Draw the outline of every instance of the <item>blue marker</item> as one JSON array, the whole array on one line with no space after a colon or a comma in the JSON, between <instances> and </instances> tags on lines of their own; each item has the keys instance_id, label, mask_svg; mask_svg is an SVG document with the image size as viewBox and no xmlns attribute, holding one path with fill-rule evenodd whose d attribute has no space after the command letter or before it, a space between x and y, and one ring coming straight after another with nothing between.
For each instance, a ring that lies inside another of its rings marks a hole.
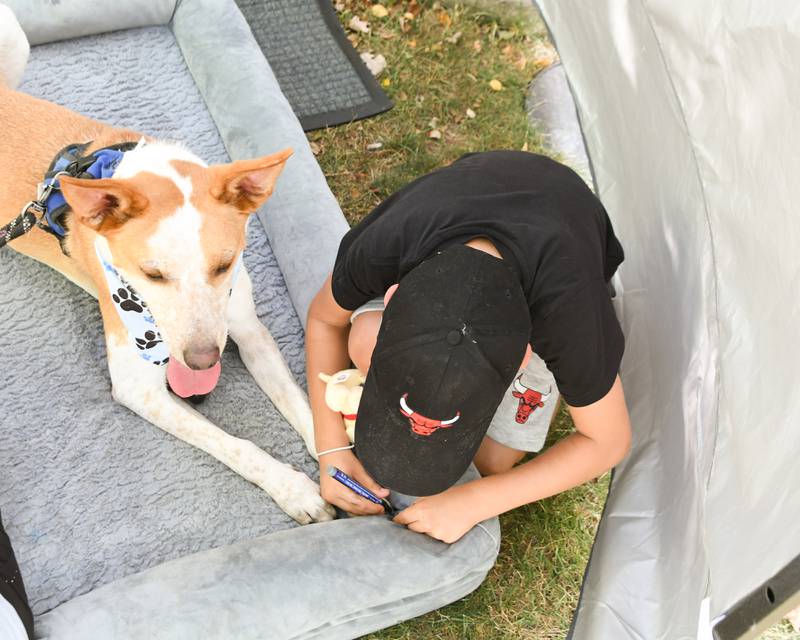
<instances>
[{"instance_id":1,"label":"blue marker","mask_svg":"<svg viewBox=\"0 0 800 640\"><path fill-rule=\"evenodd\" d=\"M328 474L342 484L364 498L374 503L382 506L389 515L394 514L394 507L385 499L380 498L333 465L329 465L327 469Z\"/></svg>"}]
</instances>

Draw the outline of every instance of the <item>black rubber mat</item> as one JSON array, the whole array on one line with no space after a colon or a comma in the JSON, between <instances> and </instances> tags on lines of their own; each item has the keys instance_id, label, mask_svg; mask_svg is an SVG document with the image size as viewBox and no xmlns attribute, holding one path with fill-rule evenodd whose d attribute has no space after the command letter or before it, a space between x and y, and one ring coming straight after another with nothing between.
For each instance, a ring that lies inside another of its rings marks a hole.
<instances>
[{"instance_id":1,"label":"black rubber mat","mask_svg":"<svg viewBox=\"0 0 800 640\"><path fill-rule=\"evenodd\" d=\"M393 105L372 76L346 37L336 15L330 0L236 0L266 58L269 62L284 93L306 131L332 126L371 116L389 110Z\"/></svg>"}]
</instances>

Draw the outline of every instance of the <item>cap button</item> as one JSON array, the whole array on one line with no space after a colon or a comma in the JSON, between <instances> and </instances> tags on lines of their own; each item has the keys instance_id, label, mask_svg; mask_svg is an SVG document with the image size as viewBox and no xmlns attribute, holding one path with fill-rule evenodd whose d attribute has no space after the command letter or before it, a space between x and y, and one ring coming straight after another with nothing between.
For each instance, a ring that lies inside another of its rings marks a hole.
<instances>
[{"instance_id":1,"label":"cap button","mask_svg":"<svg viewBox=\"0 0 800 640\"><path fill-rule=\"evenodd\" d=\"M461 332L456 330L452 330L447 334L446 339L449 344L454 346L460 343L462 338Z\"/></svg>"}]
</instances>

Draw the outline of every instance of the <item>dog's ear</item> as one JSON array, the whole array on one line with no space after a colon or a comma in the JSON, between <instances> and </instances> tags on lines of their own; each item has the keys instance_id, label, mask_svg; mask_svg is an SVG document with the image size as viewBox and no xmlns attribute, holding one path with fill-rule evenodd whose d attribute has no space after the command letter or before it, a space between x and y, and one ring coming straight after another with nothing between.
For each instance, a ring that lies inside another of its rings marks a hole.
<instances>
[{"instance_id":1,"label":"dog's ear","mask_svg":"<svg viewBox=\"0 0 800 640\"><path fill-rule=\"evenodd\" d=\"M290 147L274 154L251 160L239 161L224 165L216 165L209 168L212 173L211 195L220 201L234 206L242 213L249 214L257 210L271 195L278 177L283 169L287 159L294 153Z\"/></svg>"},{"instance_id":2,"label":"dog's ear","mask_svg":"<svg viewBox=\"0 0 800 640\"><path fill-rule=\"evenodd\" d=\"M89 227L103 233L116 229L129 219L141 214L148 205L148 199L137 189L125 180L109 178L105 179L80 179L64 176L60 180L61 192L79 221Z\"/></svg>"}]
</instances>

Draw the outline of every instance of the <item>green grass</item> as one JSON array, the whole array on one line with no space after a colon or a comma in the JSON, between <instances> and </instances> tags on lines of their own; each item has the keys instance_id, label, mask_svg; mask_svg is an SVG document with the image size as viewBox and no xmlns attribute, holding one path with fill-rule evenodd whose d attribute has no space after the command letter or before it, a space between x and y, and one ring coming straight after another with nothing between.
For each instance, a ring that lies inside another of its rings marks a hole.
<instances>
[{"instance_id":1,"label":"green grass","mask_svg":"<svg viewBox=\"0 0 800 640\"><path fill-rule=\"evenodd\" d=\"M524 92L534 73L554 55L542 32L521 23L501 24L485 13L456 6L446 9L436 3L419 5L414 1L386 5L390 15L381 19L371 16L368 4L344 0L340 18L346 26L354 15L370 22L370 34L350 33L360 51L385 55L387 68L378 78L396 106L387 114L309 135L318 150L318 160L351 223L356 222L382 199L415 178L472 151L503 148L539 150L541 138L528 127L524 106ZM488 83L498 79L504 88L495 92ZM442 135L438 140L428 136L434 129ZM411 21L401 18L406 13L417 13ZM379 150L369 151L368 145L382 143ZM474 118L467 116L467 109L474 111Z\"/></svg>"},{"instance_id":2,"label":"green grass","mask_svg":"<svg viewBox=\"0 0 800 640\"><path fill-rule=\"evenodd\" d=\"M370 4L356 0L338 0L337 9L345 29L354 15L370 24L370 34L348 32L359 51L385 55L387 68L378 78L396 105L390 112L373 118L308 135L319 162L351 225L357 222L380 201L415 178L472 151L507 148L544 152L541 135L528 125L524 103L526 89L533 76L556 58L539 19L519 13L494 14L489 10L427 2L384 2L387 17L373 16ZM607 477L501 516L503 539L498 562L480 588L462 600L426 615L368 636L372 640L412 640L438 638L445 640L546 640L565 637L577 602L582 577L608 488ZM549 437L548 445L574 428L562 405ZM763 635L763 640L799 638L785 622ZM503 84L499 92L489 87L492 79ZM434 129L442 135L438 140L428 136ZM380 142L378 150L367 148ZM402 18L410 12L414 19Z\"/></svg>"},{"instance_id":3,"label":"green grass","mask_svg":"<svg viewBox=\"0 0 800 640\"><path fill-rule=\"evenodd\" d=\"M784 620L759 636L758 640L800 640L800 632L795 631L788 621Z\"/></svg>"}]
</instances>

